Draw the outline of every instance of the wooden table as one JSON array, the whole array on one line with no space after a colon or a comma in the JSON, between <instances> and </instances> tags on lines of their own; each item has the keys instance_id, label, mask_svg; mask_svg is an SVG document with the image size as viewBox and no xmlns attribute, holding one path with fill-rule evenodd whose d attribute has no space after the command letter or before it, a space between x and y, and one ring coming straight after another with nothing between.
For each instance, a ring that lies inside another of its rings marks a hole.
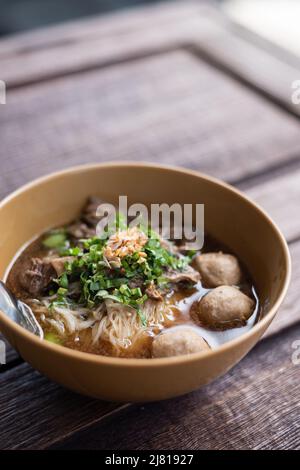
<instances>
[{"instance_id":1,"label":"wooden table","mask_svg":"<svg viewBox=\"0 0 300 470\"><path fill-rule=\"evenodd\" d=\"M300 366L292 365L293 341L300 339L299 293L300 289L300 107L291 103L291 82L300 78L300 65L297 59L226 20L212 7L187 0L132 10L100 18L94 18L12 37L0 42L0 78L7 82L7 105L0 105L0 193L2 197L33 178L74 164L112 160L143 160L181 165L203 171L231 182L264 207L279 224L289 242L293 261L293 277L288 297L266 336L244 360L222 378L194 393L168 401L143 405L108 403L79 396L51 382L36 372L8 347L7 364L0 369L0 448L40 449L53 448L144 449L271 449L300 448Z\"/></svg>"}]
</instances>

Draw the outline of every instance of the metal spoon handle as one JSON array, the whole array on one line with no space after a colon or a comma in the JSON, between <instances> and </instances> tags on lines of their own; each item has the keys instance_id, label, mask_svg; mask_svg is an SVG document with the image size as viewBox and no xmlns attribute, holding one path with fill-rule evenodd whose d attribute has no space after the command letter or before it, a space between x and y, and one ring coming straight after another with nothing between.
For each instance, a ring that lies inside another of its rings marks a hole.
<instances>
[{"instance_id":1,"label":"metal spoon handle","mask_svg":"<svg viewBox=\"0 0 300 470\"><path fill-rule=\"evenodd\" d=\"M17 299L14 294L10 291L4 283L0 279L0 308L8 317L27 330L43 339L44 336L43 331L34 314L29 306L23 302Z\"/></svg>"}]
</instances>

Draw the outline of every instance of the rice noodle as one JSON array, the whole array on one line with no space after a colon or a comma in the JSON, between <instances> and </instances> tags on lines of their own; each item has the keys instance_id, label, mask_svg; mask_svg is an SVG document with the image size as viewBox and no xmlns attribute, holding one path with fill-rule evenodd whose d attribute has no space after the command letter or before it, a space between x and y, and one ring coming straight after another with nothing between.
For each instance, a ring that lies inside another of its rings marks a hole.
<instances>
[{"instance_id":1,"label":"rice noodle","mask_svg":"<svg viewBox=\"0 0 300 470\"><path fill-rule=\"evenodd\" d=\"M100 338L108 341L116 348L127 348L135 342L139 336L143 334L148 330L155 328L160 328L164 318L163 312L164 310L164 303L150 300L146 301L142 309L142 314L146 320L146 326L142 325L140 316L136 310L116 302L109 299L105 301L106 312L102 309L99 313L99 321L96 322L92 330L93 343L96 343Z\"/></svg>"},{"instance_id":2,"label":"rice noodle","mask_svg":"<svg viewBox=\"0 0 300 470\"><path fill-rule=\"evenodd\" d=\"M142 335L155 329L161 329L165 316L166 307L164 302L148 299L141 308L141 313L146 321L146 326L142 324L141 317L138 312L134 309L109 299L103 302L95 309L89 309L78 306L70 308L63 306L54 306L49 310L49 298L44 298L39 306L35 304L35 311L39 313L42 321L50 325L56 330L59 335L72 334L85 330L91 329L91 337L93 345L102 340L108 341L116 350L130 347Z\"/></svg>"}]
</instances>

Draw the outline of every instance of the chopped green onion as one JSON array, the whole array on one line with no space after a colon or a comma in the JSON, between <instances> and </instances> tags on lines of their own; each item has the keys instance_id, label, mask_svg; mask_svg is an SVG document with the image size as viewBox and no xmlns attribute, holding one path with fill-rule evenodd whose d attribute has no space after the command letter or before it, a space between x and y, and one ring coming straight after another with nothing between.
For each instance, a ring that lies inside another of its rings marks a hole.
<instances>
[{"instance_id":1,"label":"chopped green onion","mask_svg":"<svg viewBox=\"0 0 300 470\"><path fill-rule=\"evenodd\" d=\"M43 240L43 245L47 248L53 249L55 248L59 248L63 247L67 239L66 233L62 231L58 231L60 232L54 232L52 233L47 237Z\"/></svg>"},{"instance_id":2,"label":"chopped green onion","mask_svg":"<svg viewBox=\"0 0 300 470\"><path fill-rule=\"evenodd\" d=\"M56 335L54 333L48 332L44 334L44 339L52 343L57 344L62 344L62 342L60 338Z\"/></svg>"},{"instance_id":3,"label":"chopped green onion","mask_svg":"<svg viewBox=\"0 0 300 470\"><path fill-rule=\"evenodd\" d=\"M142 307L148 298L146 291L149 284L153 284L156 289L163 288L168 282L165 275L168 270L176 270L180 271L186 268L190 262L192 255L192 251L186 257L172 253L166 248L162 244L158 234L146 228L142 231L148 235L148 239L141 249L122 257L118 264L108 263L104 252L110 236L114 233L116 227L123 230L127 229L124 218L120 214L115 223L107 229L108 238L104 239L94 237L80 241L80 246L70 247L65 231L53 231L44 241L44 245L49 248L59 248L60 256L72 256L72 261L65 263L63 274L55 281L58 285L55 298L49 308L61 305L70 305L73 301L69 291L71 285L75 282L79 287L79 301L81 305L92 308L104 300L109 299L135 309L140 317L142 324L146 326L147 320L142 313ZM145 254L142 258L140 254L141 250Z\"/></svg>"}]
</instances>

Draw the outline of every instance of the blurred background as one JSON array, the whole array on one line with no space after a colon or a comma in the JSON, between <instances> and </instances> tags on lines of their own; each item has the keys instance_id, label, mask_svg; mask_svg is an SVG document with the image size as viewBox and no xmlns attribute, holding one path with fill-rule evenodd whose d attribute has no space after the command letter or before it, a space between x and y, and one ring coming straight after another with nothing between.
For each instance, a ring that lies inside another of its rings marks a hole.
<instances>
[{"instance_id":1,"label":"blurred background","mask_svg":"<svg viewBox=\"0 0 300 470\"><path fill-rule=\"evenodd\" d=\"M99 14L103 14L114 11L130 7L146 4L152 4L159 3L160 0L0 0L1 9L0 14L0 34L5 35L42 26ZM163 0L167 2L173 0Z\"/></svg>"},{"instance_id":2,"label":"blurred background","mask_svg":"<svg viewBox=\"0 0 300 470\"><path fill-rule=\"evenodd\" d=\"M10 35L17 32L28 30L48 25L95 15L96 14L103 14L140 5L160 3L161 0L0 0L0 36ZM299 26L300 10L300 0L207 0L207 2L218 4L231 18L281 46L300 56L300 30ZM162 0L170 3L175 0Z\"/></svg>"}]
</instances>

